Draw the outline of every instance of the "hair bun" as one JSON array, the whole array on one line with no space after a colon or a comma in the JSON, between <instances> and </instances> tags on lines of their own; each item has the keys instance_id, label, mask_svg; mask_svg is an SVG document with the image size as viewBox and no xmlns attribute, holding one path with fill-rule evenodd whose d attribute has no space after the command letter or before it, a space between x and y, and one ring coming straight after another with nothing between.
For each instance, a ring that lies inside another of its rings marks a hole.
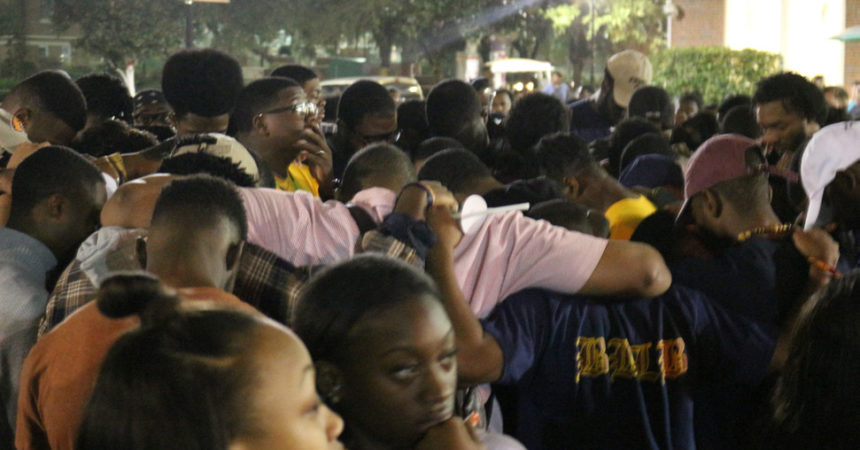
<instances>
[{"instance_id":1,"label":"hair bun","mask_svg":"<svg viewBox=\"0 0 860 450\"><path fill-rule=\"evenodd\" d=\"M99 310L108 317L115 318L120 318L136 314L145 315L159 310L174 309L178 299L173 295L165 292L164 287L155 276L142 271L115 273L103 281L98 292L97 302Z\"/></svg>"}]
</instances>

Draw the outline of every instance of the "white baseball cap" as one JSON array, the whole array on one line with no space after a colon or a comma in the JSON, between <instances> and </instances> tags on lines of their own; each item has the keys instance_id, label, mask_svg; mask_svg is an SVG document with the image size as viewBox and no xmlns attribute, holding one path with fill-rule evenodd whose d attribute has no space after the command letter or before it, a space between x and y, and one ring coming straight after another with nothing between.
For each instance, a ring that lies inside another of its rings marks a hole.
<instances>
[{"instance_id":1,"label":"white baseball cap","mask_svg":"<svg viewBox=\"0 0 860 450\"><path fill-rule=\"evenodd\" d=\"M253 157L250 153L242 144L232 137L218 133L207 133L197 135L181 136L177 138L177 146L170 154L171 157L189 153L206 153L214 156L227 158L234 162L247 173L253 177L255 181L259 179L259 171L256 163Z\"/></svg>"},{"instance_id":2,"label":"white baseball cap","mask_svg":"<svg viewBox=\"0 0 860 450\"><path fill-rule=\"evenodd\" d=\"M805 149L801 162L801 182L809 200L804 228L808 230L817 223L822 207L822 201L825 189L835 178L836 173L847 168L860 160L860 125L853 122L840 122L826 127L815 133Z\"/></svg>"},{"instance_id":3,"label":"white baseball cap","mask_svg":"<svg viewBox=\"0 0 860 450\"><path fill-rule=\"evenodd\" d=\"M624 108L628 106L631 98L635 90L640 87L647 85L651 82L653 73L652 65L645 55L635 50L624 50L610 57L607 63L607 68L614 81L613 96L616 103Z\"/></svg>"}]
</instances>

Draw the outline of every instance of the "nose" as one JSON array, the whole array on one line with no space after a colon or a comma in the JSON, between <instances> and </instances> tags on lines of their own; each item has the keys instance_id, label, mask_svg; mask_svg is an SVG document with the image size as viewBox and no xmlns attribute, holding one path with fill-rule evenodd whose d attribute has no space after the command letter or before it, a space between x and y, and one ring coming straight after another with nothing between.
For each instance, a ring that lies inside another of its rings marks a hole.
<instances>
[{"instance_id":1,"label":"nose","mask_svg":"<svg viewBox=\"0 0 860 450\"><path fill-rule=\"evenodd\" d=\"M434 405L445 402L454 394L456 387L456 368L449 365L439 364L435 364L427 373L424 379L422 394L422 399L425 403Z\"/></svg>"},{"instance_id":2,"label":"nose","mask_svg":"<svg viewBox=\"0 0 860 450\"><path fill-rule=\"evenodd\" d=\"M326 431L328 442L335 442L344 429L344 422L340 415L327 407L328 406L323 406L327 415L326 420Z\"/></svg>"},{"instance_id":3,"label":"nose","mask_svg":"<svg viewBox=\"0 0 860 450\"><path fill-rule=\"evenodd\" d=\"M761 141L764 146L768 146L773 144L777 142L779 137L777 132L772 130L764 130L763 134L761 138Z\"/></svg>"}]
</instances>

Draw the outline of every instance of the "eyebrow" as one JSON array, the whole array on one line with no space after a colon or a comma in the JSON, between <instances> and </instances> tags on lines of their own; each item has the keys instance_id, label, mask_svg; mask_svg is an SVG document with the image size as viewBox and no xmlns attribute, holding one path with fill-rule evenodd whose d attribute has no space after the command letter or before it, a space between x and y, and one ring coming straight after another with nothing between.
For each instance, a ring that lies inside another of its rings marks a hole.
<instances>
[{"instance_id":1,"label":"eyebrow","mask_svg":"<svg viewBox=\"0 0 860 450\"><path fill-rule=\"evenodd\" d=\"M379 356L385 356L391 353L399 352L403 351L404 352L410 352L414 351L414 347L408 346L398 346L396 347L392 347L384 352ZM446 340L450 336L454 334L454 330L452 326L447 333L443 336L442 341ZM444 342L440 347L444 347Z\"/></svg>"}]
</instances>

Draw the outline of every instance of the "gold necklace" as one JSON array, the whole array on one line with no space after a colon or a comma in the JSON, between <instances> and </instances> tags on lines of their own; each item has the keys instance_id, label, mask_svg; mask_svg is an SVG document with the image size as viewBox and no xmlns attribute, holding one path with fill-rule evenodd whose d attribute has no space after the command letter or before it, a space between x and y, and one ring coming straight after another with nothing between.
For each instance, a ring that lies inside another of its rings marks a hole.
<instances>
[{"instance_id":1,"label":"gold necklace","mask_svg":"<svg viewBox=\"0 0 860 450\"><path fill-rule=\"evenodd\" d=\"M794 224L776 224L774 225L764 226L758 227L739 233L737 237L737 242L743 242L754 236L763 235L775 235L780 238L793 230Z\"/></svg>"}]
</instances>

